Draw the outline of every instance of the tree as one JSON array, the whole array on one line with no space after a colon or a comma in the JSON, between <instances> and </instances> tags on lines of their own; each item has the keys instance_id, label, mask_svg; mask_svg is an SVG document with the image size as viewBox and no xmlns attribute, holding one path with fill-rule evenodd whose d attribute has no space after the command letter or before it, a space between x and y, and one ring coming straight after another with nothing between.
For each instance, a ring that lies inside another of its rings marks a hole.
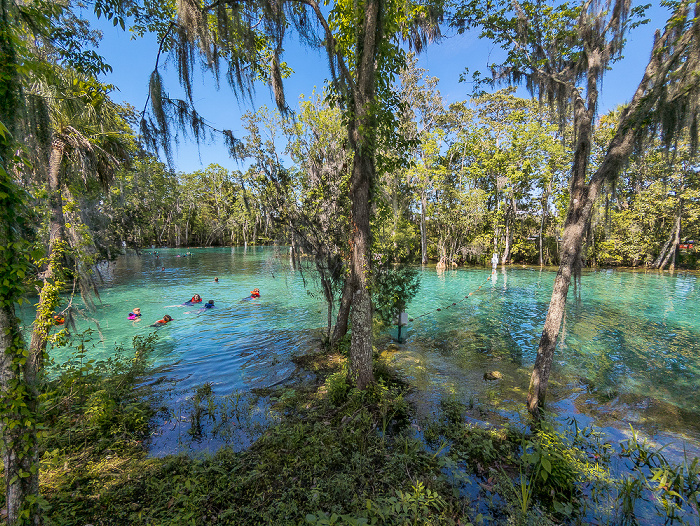
<instances>
[{"instance_id":1,"label":"tree","mask_svg":"<svg viewBox=\"0 0 700 526\"><path fill-rule=\"evenodd\" d=\"M68 179L70 175L76 176L86 183L93 178L106 187L112 180L119 164L128 160L130 135L129 130L118 108L107 96L107 87L94 80L59 67L54 67L51 77L35 77L26 90L28 95L40 98L46 105L50 120L51 137L48 169L46 175L49 215L49 230L46 268L41 277L43 281L30 345L29 362L36 361L36 370L41 369L41 360L46 347L49 330L53 325L53 313L57 305L68 241L64 234L64 222L63 195L67 190ZM88 279L84 272L78 279Z\"/></svg>"},{"instance_id":2,"label":"tree","mask_svg":"<svg viewBox=\"0 0 700 526\"><path fill-rule=\"evenodd\" d=\"M635 148L652 132L659 129L665 143L670 145L681 130L690 127L694 150L697 142L700 79L697 74L700 58L699 42L696 36L700 26L697 2L682 1L670 3L674 9L663 33L657 31L649 63L631 101L620 114L615 133L609 142L602 162L589 179L589 165L600 86L604 73L621 55L628 31L640 22L644 8L631 9L628 2L613 0L603 4L566 2L557 5L483 2L475 0L462 4L458 14L461 29L478 25L482 27L482 36L490 38L502 46L506 53L504 63L491 66L494 81L517 83L525 80L529 90L558 109L562 122L571 114L575 141L570 184L570 198L560 255L561 261L539 345L528 396L528 411L537 418L544 402L551 366L571 280L580 271L582 246L589 224L594 203L604 183L614 180Z\"/></svg>"},{"instance_id":3,"label":"tree","mask_svg":"<svg viewBox=\"0 0 700 526\"><path fill-rule=\"evenodd\" d=\"M317 47L325 47L329 62L334 101L342 110L353 161L349 189L351 203L350 280L343 293L352 305L352 338L349 373L351 381L361 389L373 382L372 362L371 305L368 276L371 270L370 193L376 178L376 156L381 144L392 136L396 124L391 110L398 102L392 92L391 85L405 58L398 41L405 40L419 50L428 39L437 35L436 17L439 13L435 6L411 4L398 0L367 0L356 2L338 1L325 12L316 0L290 0L283 2L217 2L209 4L193 0L178 3L178 12L163 12L163 6L152 4L145 10L158 15L156 24L142 23L141 30L157 30L164 50L172 50L177 57L180 78L184 84L187 101L174 101L165 93L157 66L151 77L150 94L153 119L145 118L141 127L144 137L154 145L161 144L169 152L169 116L189 125L195 137L200 138L206 133L204 122L192 107L191 74L195 53L199 52L203 64L219 78L224 61L227 66L224 74L235 92L244 96L252 90L254 79L261 78L269 80L278 108L284 113L288 111L281 83L287 67L281 60L285 35L288 28L293 27L304 42ZM225 132L232 153L236 154L238 143L230 132ZM165 137L164 142L157 142L157 136Z\"/></svg>"}]
</instances>

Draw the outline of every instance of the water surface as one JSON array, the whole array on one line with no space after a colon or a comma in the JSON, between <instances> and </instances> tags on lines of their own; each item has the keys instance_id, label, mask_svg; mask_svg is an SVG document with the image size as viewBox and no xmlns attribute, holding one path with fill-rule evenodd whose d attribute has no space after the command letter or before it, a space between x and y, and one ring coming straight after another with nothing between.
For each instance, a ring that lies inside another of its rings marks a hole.
<instances>
[{"instance_id":1,"label":"water surface","mask_svg":"<svg viewBox=\"0 0 700 526\"><path fill-rule=\"evenodd\" d=\"M104 281L96 311L90 314L99 324L90 357L105 358L113 352L115 343L128 343L134 335L147 335L156 329L147 326L169 313L175 320L157 331L159 338L155 360L157 365L167 365L167 378L178 380L170 404L186 401L196 387L208 381L217 395L246 392L254 388L281 384L293 378L295 369L290 358L316 346L318 334L326 322L326 306L311 274L294 271L284 249L259 248L213 248L199 249L167 249L123 256L114 264L100 268ZM604 426L616 438L625 438L630 423L665 442L700 444L700 380L698 288L695 274L617 271L588 271L582 276L580 290L571 289L560 343L557 349L548 399L561 413ZM422 270L422 288L407 310L412 319L405 342L391 345L388 333L377 342L384 357L416 386L413 398L419 409L430 413L441 396L448 395L491 408L497 417L517 419L523 410L530 374L552 290L554 271L526 268L499 269L493 280L489 269L460 269L438 272L431 266ZM198 307L177 306L197 293L217 308L200 312ZM482 374L495 369L503 373L503 381L485 382ZM141 307L143 320L134 324L125 318L134 307ZM155 449L166 453L174 433L166 433ZM59 362L67 357L65 349L52 349L51 356ZM242 301L256 286L262 291L260 299ZM95 327L91 321L79 321L79 328ZM20 313L27 322L33 314L26 308Z\"/></svg>"}]
</instances>

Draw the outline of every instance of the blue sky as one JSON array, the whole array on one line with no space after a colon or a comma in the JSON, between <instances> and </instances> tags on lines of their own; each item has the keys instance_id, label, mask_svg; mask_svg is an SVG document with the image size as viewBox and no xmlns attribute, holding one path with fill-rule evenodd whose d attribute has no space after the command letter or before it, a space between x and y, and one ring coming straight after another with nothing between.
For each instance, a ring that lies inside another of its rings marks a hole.
<instances>
[{"instance_id":1,"label":"blue sky","mask_svg":"<svg viewBox=\"0 0 700 526\"><path fill-rule=\"evenodd\" d=\"M117 86L119 91L112 94L115 101L131 103L140 111L145 105L149 77L155 62L158 46L153 36L132 40L129 34L105 21L98 21L95 26L103 31L104 37L98 51L113 68L113 72L101 79ZM491 44L477 38L477 31L462 35L450 34L439 42L428 46L419 57L419 66L440 79L439 90L448 103L468 99L472 85L458 82L463 69L486 71L489 61L493 61L499 50ZM649 11L651 23L638 28L630 35L623 60L615 64L604 80L599 111L603 113L630 99L642 75L650 54L654 30L662 27L666 12L657 6ZM238 101L227 85L223 84L218 92L211 77L198 74L194 83L194 97L199 112L211 125L219 129L231 129L237 137L245 135L240 120L244 112L264 105L275 107L274 101L267 86L260 83L253 103ZM288 104L294 109L301 94L309 96L314 89L320 92L329 73L324 51L305 48L292 41L286 46L284 59L295 72L285 82L285 91ZM242 168L228 154L221 142L199 145L182 140L174 154L175 170L187 172L198 170L212 163L217 163L230 169ZM176 96L181 96L174 67L166 63L164 70L168 92Z\"/></svg>"}]
</instances>

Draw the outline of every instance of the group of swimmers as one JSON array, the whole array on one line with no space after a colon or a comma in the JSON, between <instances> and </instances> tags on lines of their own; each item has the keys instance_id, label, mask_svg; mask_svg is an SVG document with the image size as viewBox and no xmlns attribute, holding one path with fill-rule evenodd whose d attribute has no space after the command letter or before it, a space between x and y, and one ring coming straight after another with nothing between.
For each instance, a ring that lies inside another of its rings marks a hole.
<instances>
[{"instance_id":1,"label":"group of swimmers","mask_svg":"<svg viewBox=\"0 0 700 526\"><path fill-rule=\"evenodd\" d=\"M194 294L194 296L189 300L179 305L174 305L170 307L191 306L201 304L203 302L202 297L198 294ZM134 308L132 312L129 313L127 319L133 321L134 324L141 320L141 308ZM164 326L174 319L171 316L166 314L163 318L150 325L152 327L160 327ZM199 309L196 312L202 312L209 309L215 308L214 300L210 300ZM255 288L251 291L251 295L243 299L242 301L258 298L260 297L260 292L259 288ZM213 280L218 283L218 277ZM196 311L188 311L186 313L194 312Z\"/></svg>"}]
</instances>

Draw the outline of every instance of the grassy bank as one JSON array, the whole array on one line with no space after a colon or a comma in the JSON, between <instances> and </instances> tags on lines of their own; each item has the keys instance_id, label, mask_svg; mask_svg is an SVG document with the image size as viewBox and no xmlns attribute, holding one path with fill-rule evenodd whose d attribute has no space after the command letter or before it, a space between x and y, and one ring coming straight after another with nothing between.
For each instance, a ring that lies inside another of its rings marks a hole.
<instances>
[{"instance_id":1,"label":"grassy bank","mask_svg":"<svg viewBox=\"0 0 700 526\"><path fill-rule=\"evenodd\" d=\"M146 445L158 409L157 396L143 379L153 375L146 369L152 341L136 338L133 349L123 350L120 358L100 363L89 362L80 347L74 361L60 368L43 397L46 431L43 441L41 481L46 525L188 524L385 524L389 525L548 524L696 523L700 492L700 468L697 461L671 467L660 454L632 440L615 449L591 429L568 428L563 432L546 423L535 433L504 427L489 429L469 424L469 408L456 399L445 399L432 420L418 423L405 396L409 387L378 362L376 386L362 393L351 389L345 381L346 360L342 352L324 351L296 358L297 366L315 372L316 381L264 393L271 400L274 417L250 448L240 452L224 447L212 456L185 455L147 458ZM206 433L209 426L240 425L244 418L226 419L205 384L189 400L189 423L192 433ZM624 476L612 476L610 466L617 462L627 466Z\"/></svg>"}]
</instances>

